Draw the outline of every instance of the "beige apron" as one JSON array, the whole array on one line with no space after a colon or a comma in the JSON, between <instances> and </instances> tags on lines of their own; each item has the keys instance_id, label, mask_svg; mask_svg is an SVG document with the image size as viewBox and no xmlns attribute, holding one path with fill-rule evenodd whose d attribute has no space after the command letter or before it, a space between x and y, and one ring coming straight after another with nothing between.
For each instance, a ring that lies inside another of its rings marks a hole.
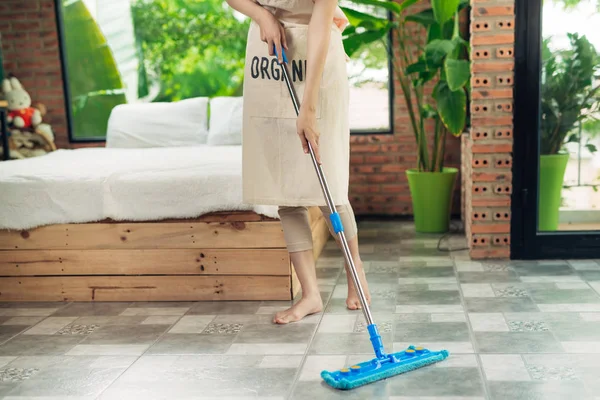
<instances>
[{"instance_id":1,"label":"beige apron","mask_svg":"<svg viewBox=\"0 0 600 400\"><path fill-rule=\"evenodd\" d=\"M304 153L296 129L296 115L280 68L275 57L268 54L267 44L261 41L259 25L252 23L248 34L243 97L243 201L248 204L291 206L321 206L326 205L310 155ZM330 44L319 93L319 102L317 108L317 128L320 134L319 146L322 165L334 202L339 205L348 204L349 158L349 86L346 68L346 55L343 48L341 32L344 26L344 16L338 8L331 32ZM312 0L257 0L260 4L273 13L284 25L289 49L286 53L289 61L288 70L301 102L306 77L307 35L313 4Z\"/></svg>"}]
</instances>

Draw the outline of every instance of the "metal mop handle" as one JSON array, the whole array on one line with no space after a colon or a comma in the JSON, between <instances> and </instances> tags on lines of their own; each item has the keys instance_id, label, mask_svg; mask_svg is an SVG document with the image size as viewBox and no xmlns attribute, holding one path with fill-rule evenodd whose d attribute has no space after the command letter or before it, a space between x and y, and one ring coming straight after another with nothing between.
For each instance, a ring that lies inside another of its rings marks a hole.
<instances>
[{"instance_id":1,"label":"metal mop handle","mask_svg":"<svg viewBox=\"0 0 600 400\"><path fill-rule=\"evenodd\" d=\"M326 201L330 212L330 218L333 228L341 243L346 262L349 267L362 307L365 318L368 325L374 325L373 319L352 257L349 248L343 229L342 223L331 196L328 185L320 164L317 161L310 142L308 142L309 151ZM299 115L300 108L298 99L288 73L287 67L288 61L284 50L282 50L283 63L281 64L284 78L291 97L297 115Z\"/></svg>"}]
</instances>

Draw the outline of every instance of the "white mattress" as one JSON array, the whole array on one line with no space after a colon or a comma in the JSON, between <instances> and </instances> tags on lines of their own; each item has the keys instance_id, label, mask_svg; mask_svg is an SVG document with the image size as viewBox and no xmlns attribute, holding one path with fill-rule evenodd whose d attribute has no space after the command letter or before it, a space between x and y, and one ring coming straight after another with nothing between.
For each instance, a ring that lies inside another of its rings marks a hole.
<instances>
[{"instance_id":1,"label":"white mattress","mask_svg":"<svg viewBox=\"0 0 600 400\"><path fill-rule=\"evenodd\" d=\"M0 163L0 229L28 229L48 224L93 222L105 219L140 221L174 218L193 218L206 213L218 211L249 210L271 217L277 218L277 207L246 205L242 203L241 164L241 146L213 146L201 145L196 147L131 149L111 148L95 148L72 150L59 150L42 157Z\"/></svg>"}]
</instances>

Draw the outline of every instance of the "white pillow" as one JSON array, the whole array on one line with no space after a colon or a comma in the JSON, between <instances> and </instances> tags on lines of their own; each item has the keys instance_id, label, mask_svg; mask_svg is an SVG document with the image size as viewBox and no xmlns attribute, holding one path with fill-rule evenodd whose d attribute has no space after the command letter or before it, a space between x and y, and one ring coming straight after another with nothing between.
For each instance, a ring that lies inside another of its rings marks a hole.
<instances>
[{"instance_id":1,"label":"white pillow","mask_svg":"<svg viewBox=\"0 0 600 400\"><path fill-rule=\"evenodd\" d=\"M241 145L242 141L243 102L243 97L217 97L210 100L210 113L209 132L207 142L210 145Z\"/></svg>"},{"instance_id":2,"label":"white pillow","mask_svg":"<svg viewBox=\"0 0 600 400\"><path fill-rule=\"evenodd\" d=\"M116 107L112 110L109 120L107 134L106 147L121 148L177 147L192 146L206 144L208 133L208 97L199 97L176 102L123 104Z\"/></svg>"}]
</instances>

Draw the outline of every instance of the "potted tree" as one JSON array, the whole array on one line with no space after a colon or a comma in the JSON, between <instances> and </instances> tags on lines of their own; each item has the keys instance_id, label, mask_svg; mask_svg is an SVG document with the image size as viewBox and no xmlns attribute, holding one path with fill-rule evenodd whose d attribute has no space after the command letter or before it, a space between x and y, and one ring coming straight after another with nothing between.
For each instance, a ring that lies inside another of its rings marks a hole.
<instances>
[{"instance_id":1,"label":"potted tree","mask_svg":"<svg viewBox=\"0 0 600 400\"><path fill-rule=\"evenodd\" d=\"M582 140L580 127L598 118L597 114L600 109L600 84L593 81L600 77L600 56L586 37L568 33L570 48L553 52L549 48L549 39L544 40L542 56L541 105L539 184L538 227L539 231L554 231L558 229L560 204L564 178L569 156L565 148L566 143L576 143ZM595 152L597 148L592 144L585 144L589 151Z\"/></svg>"},{"instance_id":2,"label":"potted tree","mask_svg":"<svg viewBox=\"0 0 600 400\"><path fill-rule=\"evenodd\" d=\"M402 2L373 0L351 0L355 3L384 8L394 16L391 20L347 8L343 8L351 23L344 40L346 50L349 56L363 45L382 39L391 30L393 39L391 45L387 46L397 80L401 88L417 147L417 164L415 168L406 171L411 193L416 231L431 233L446 232L449 227L452 198L458 169L444 167L445 149L448 134L458 136L464 132L467 116L467 99L470 77L470 62L462 57L469 51L469 44L462 38L459 26L459 11L468 5L468 1L458 0L431 0L431 8L417 13L408 13L408 8L421 0L406 0ZM427 32L426 38L415 34L414 30L420 24ZM427 88L432 89L432 96L426 96Z\"/></svg>"}]
</instances>

